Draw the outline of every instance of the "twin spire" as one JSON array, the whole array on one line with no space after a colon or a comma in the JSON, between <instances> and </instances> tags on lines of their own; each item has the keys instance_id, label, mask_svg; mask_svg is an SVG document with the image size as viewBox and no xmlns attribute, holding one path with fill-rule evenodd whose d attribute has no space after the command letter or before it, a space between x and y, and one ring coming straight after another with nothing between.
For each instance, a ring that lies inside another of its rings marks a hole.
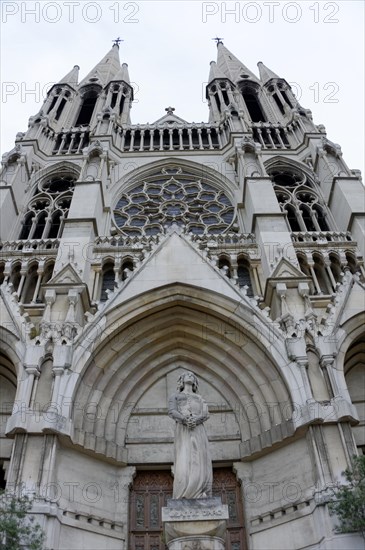
<instances>
[{"instance_id":1,"label":"twin spire","mask_svg":"<svg viewBox=\"0 0 365 550\"><path fill-rule=\"evenodd\" d=\"M98 84L103 87L114 81L123 81L128 84L130 84L128 69L128 65L125 63L121 64L119 57L119 46L116 40L111 49L87 75L78 85L78 80L79 66L75 65L73 69L59 81L59 84L69 84L72 88L81 87L91 84Z\"/></svg>"},{"instance_id":2,"label":"twin spire","mask_svg":"<svg viewBox=\"0 0 365 550\"><path fill-rule=\"evenodd\" d=\"M226 48L220 39L217 43L217 48L218 52L217 57L217 62L212 61L208 80L208 84L216 79L228 79L234 84L245 79L256 82L261 85L272 79L277 79L281 78L272 71L261 62L258 63L258 66L260 74L260 79L252 72L231 52Z\"/></svg>"},{"instance_id":3,"label":"twin spire","mask_svg":"<svg viewBox=\"0 0 365 550\"><path fill-rule=\"evenodd\" d=\"M95 66L78 85L79 66L77 65L59 81L59 84L67 84L73 88L85 86L94 83L104 87L111 82L123 81L130 85L130 80L128 70L128 65L125 63L121 64L119 57L119 45L117 39L108 53ZM217 42L217 62L212 61L210 65L210 71L208 84L216 79L228 79L234 84L245 79L261 84L265 84L272 79L279 79L280 77L260 61L258 65L260 75L260 79L252 72L229 50L224 45L220 38Z\"/></svg>"}]
</instances>

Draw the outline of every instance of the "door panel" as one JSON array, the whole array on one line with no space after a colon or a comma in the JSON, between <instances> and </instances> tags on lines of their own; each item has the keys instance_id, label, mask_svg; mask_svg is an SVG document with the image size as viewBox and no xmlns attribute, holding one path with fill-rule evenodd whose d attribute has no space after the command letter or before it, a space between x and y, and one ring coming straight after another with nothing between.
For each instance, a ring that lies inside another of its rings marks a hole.
<instances>
[{"instance_id":1,"label":"door panel","mask_svg":"<svg viewBox=\"0 0 365 550\"><path fill-rule=\"evenodd\" d=\"M162 531L161 508L166 505L168 498L172 498L173 479L169 471L138 471L130 494L130 526L129 535L130 539L129 546L130 550L167 550L162 540ZM213 496L221 496L223 503L228 505L229 513L229 519L227 523L227 537L226 550L247 550L244 527L243 508L241 494L241 488L230 468L219 468L213 470Z\"/></svg>"}]
</instances>

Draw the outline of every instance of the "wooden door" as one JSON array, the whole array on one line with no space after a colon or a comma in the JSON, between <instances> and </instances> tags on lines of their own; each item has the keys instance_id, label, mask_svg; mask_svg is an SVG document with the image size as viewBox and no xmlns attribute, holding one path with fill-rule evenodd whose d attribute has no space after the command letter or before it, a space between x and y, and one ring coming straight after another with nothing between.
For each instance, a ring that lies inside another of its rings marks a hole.
<instances>
[{"instance_id":1,"label":"wooden door","mask_svg":"<svg viewBox=\"0 0 365 550\"><path fill-rule=\"evenodd\" d=\"M167 550L162 540L162 531L161 508L166 505L168 498L172 498L173 479L169 471L138 471L134 481L130 496L129 520L130 524L129 535L129 550ZM213 496L221 496L223 503L228 505L229 513L229 519L227 523L227 537L226 550L247 550L244 526L243 509L241 493L241 488L234 474L230 468L220 468L213 471Z\"/></svg>"}]
</instances>

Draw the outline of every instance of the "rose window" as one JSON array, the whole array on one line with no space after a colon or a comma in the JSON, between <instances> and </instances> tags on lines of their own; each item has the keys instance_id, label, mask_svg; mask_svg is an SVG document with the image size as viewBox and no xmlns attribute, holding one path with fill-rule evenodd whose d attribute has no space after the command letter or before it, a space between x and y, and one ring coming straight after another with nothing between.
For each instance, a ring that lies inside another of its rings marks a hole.
<instances>
[{"instance_id":1,"label":"rose window","mask_svg":"<svg viewBox=\"0 0 365 550\"><path fill-rule=\"evenodd\" d=\"M176 224L184 227L189 232L200 235L211 235L224 233L232 224L234 217L234 208L231 201L225 193L210 183L184 172L180 169L169 169L147 179L122 195L118 201L114 210L114 221L119 230L128 236L154 235L163 232L166 227Z\"/></svg>"}]
</instances>

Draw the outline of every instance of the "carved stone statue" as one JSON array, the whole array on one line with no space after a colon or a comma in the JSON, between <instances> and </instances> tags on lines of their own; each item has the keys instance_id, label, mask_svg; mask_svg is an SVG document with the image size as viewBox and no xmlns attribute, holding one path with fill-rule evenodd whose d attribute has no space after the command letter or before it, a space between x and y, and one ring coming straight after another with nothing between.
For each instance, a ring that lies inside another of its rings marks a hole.
<instances>
[{"instance_id":1,"label":"carved stone statue","mask_svg":"<svg viewBox=\"0 0 365 550\"><path fill-rule=\"evenodd\" d=\"M212 488L212 466L207 435L203 424L209 417L207 404L198 393L198 379L192 372L186 371L178 378L177 391L169 398L168 415L176 421L175 434L175 464L173 494L173 499L194 499L211 497Z\"/></svg>"}]
</instances>

